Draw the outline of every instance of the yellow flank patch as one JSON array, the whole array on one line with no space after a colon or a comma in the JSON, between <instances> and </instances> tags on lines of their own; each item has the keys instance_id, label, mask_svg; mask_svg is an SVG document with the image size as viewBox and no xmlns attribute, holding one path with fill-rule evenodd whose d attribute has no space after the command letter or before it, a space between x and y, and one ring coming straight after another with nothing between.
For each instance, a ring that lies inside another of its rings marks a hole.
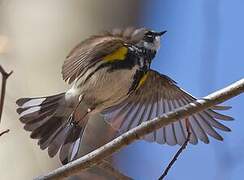
<instances>
[{"instance_id":1,"label":"yellow flank patch","mask_svg":"<svg viewBox=\"0 0 244 180\"><path fill-rule=\"evenodd\" d=\"M147 71L147 73L143 75L143 76L139 82L139 83L136 89L137 89L142 86L145 82L147 78L149 73Z\"/></svg>"},{"instance_id":2,"label":"yellow flank patch","mask_svg":"<svg viewBox=\"0 0 244 180\"><path fill-rule=\"evenodd\" d=\"M104 57L103 60L107 61L108 62L112 62L118 60L124 60L126 57L128 50L126 47L122 47L112 53Z\"/></svg>"}]
</instances>

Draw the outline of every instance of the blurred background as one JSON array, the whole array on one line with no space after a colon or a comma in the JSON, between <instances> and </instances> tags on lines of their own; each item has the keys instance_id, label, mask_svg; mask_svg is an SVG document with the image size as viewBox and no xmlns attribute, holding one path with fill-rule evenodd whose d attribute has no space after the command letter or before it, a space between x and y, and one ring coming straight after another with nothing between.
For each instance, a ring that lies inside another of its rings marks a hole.
<instances>
[{"instance_id":1,"label":"blurred background","mask_svg":"<svg viewBox=\"0 0 244 180\"><path fill-rule=\"evenodd\" d=\"M45 151L40 151L36 140L29 139L29 133L23 130L15 111L15 102L17 98L25 96L38 96L49 95L66 90L68 87L61 77L61 66L67 54L75 45L88 36L113 27L144 26L156 30L167 30L168 32L164 37L161 48L154 61L152 67L176 80L179 85L196 96L204 96L218 89L222 88L243 77L244 73L243 33L244 1L240 0L225 1L215 0L156 0L152 1L140 0L44 0L40 1L24 0L0 0L0 64L8 71L13 70L14 74L8 80L5 104L0 130L10 129L9 133L0 138L0 179L30 179L60 166L58 158L50 159ZM233 107L227 114L235 117L236 121L224 123L232 129L232 133L222 133L225 139L223 143L212 140L208 146L200 142L197 146L190 145L171 170L166 179L171 180L185 179L212 180L218 179L225 180L233 180L242 179L244 175L244 137L243 130L244 124L243 117L244 95L224 103ZM167 145L139 141L116 153L113 157L112 163L123 173L135 179L144 180L157 179L179 146L171 147ZM114 132L102 121L90 125L91 131L96 132L96 136L92 137L88 134L80 153L82 155L103 144L114 136ZM94 174L93 179L112 179L101 171L92 170L87 174ZM91 176L83 174L82 179L91 179Z\"/></svg>"}]
</instances>

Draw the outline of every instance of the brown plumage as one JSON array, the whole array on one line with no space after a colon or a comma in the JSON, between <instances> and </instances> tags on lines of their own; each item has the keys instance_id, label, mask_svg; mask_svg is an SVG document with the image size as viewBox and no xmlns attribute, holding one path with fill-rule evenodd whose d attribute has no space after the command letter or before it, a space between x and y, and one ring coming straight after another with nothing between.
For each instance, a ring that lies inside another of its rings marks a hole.
<instances>
[{"instance_id":1,"label":"brown plumage","mask_svg":"<svg viewBox=\"0 0 244 180\"><path fill-rule=\"evenodd\" d=\"M63 65L62 70L63 79L69 83L69 84L73 82L83 71L93 65L98 61L99 61L105 56L115 51L121 47L139 42L143 37L145 29L143 28L139 29L139 30L131 27L123 30L119 29L114 29L114 30L101 33L101 35L95 35L85 40L76 46L70 53L67 57ZM136 33L134 32L139 31Z\"/></svg>"},{"instance_id":2,"label":"brown plumage","mask_svg":"<svg viewBox=\"0 0 244 180\"><path fill-rule=\"evenodd\" d=\"M86 124L93 115L100 113L104 116L105 121L122 133L144 122L196 100L193 96L178 87L174 81L168 77L150 69L150 65L159 47L160 41L159 37L166 32L157 33L144 28L137 29L133 28L127 28L123 30L116 29L110 32L105 32L100 35L92 36L79 44L73 49L67 57L62 68L63 79L70 84L73 83L72 88L66 92L57 95L37 98L21 98L16 102L19 107L17 111L20 115L20 121L24 123L24 129L31 132L31 138L39 139L38 144L42 150L48 148L48 153L51 158L59 152L60 161L64 164L75 159L78 153L80 142L85 131ZM215 129L226 131L230 131L230 129L220 123L219 120L232 120L232 118L218 113L214 110L226 110L230 107L220 106L216 106L189 117L190 127L192 134L190 140L191 144L196 144L199 139L205 143L209 142L208 134L216 139L221 140L223 139ZM161 144L166 143L170 145L181 144L186 140L186 126L183 120L179 120L146 136L145 139L149 141L155 141Z\"/></svg>"}]
</instances>

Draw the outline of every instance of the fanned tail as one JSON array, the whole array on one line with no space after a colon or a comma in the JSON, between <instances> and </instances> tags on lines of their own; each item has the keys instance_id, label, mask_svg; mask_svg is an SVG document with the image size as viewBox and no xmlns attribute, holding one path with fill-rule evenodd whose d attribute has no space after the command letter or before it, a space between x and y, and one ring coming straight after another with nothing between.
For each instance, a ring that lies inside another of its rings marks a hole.
<instances>
[{"instance_id":1,"label":"fanned tail","mask_svg":"<svg viewBox=\"0 0 244 180\"><path fill-rule=\"evenodd\" d=\"M39 139L38 144L42 150L48 148L48 153L50 157L54 157L60 149L59 157L62 163L65 164L75 159L79 149L81 139L86 123L82 123L78 124L75 120L75 116L71 115L74 110L74 107L68 104L65 98L65 93L63 93L52 96L36 98L21 98L15 103L19 106L17 110L18 114L20 114L20 121L25 124L24 129L31 132L30 137L34 139ZM83 107L84 113L86 107ZM84 116L78 116L79 118Z\"/></svg>"}]
</instances>

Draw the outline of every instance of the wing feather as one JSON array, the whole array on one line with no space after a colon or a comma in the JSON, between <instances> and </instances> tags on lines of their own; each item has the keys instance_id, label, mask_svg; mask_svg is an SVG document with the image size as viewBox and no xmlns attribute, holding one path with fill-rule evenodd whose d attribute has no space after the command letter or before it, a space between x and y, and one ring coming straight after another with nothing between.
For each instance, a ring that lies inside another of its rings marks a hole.
<instances>
[{"instance_id":1,"label":"wing feather","mask_svg":"<svg viewBox=\"0 0 244 180\"><path fill-rule=\"evenodd\" d=\"M69 83L70 84L85 71L99 62L107 55L111 54L117 50L121 47L125 46L125 42L121 37L105 36L92 36L79 44L75 47L67 57L63 64L62 71L63 79Z\"/></svg>"},{"instance_id":2,"label":"wing feather","mask_svg":"<svg viewBox=\"0 0 244 180\"><path fill-rule=\"evenodd\" d=\"M146 81L125 100L114 106L110 107L103 111L106 120L114 127L119 129L120 134L144 122L163 115L163 114L178 108L195 101L197 99L176 85L176 82L164 75L159 74L156 71L150 70ZM214 128L224 131L230 131L230 129L218 121L223 120L228 121L234 118L216 112L216 110L227 110L231 107L218 105L188 117L191 134L190 139L190 143L194 144L198 144L198 139L205 143L209 143L208 135L218 140L223 140L222 136ZM168 143L166 144L173 145L177 144L182 145L185 141L187 137L187 133L186 124L184 119L179 119L178 121L161 128L158 130L144 137L145 140L151 141L155 141L161 144ZM119 123L122 126L118 126Z\"/></svg>"}]
</instances>

